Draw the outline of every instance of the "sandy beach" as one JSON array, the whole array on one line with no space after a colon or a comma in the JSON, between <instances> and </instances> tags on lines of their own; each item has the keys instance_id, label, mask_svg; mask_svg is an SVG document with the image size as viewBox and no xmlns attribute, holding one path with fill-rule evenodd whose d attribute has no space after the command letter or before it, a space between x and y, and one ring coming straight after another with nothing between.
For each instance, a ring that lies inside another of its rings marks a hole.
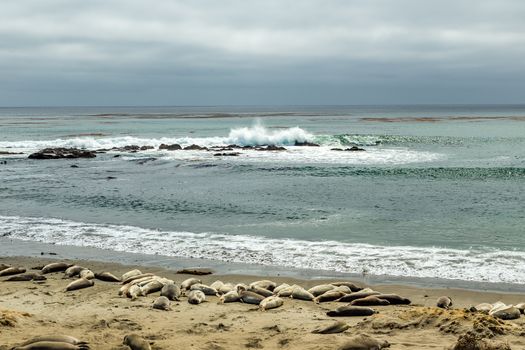
<instances>
[{"instance_id":1,"label":"sandy beach","mask_svg":"<svg viewBox=\"0 0 525 350\"><path fill-rule=\"evenodd\" d=\"M513 294L481 292L456 289L430 289L393 285L374 285L369 287L383 293L396 293L411 300L411 305L372 306L378 313L368 317L328 317L325 313L345 303L329 302L318 304L312 302L286 298L283 307L262 312L254 305L239 303L220 304L216 296L207 296L206 302L198 305L189 304L186 298L173 302L171 312L152 309L152 304L159 292L133 300L117 295L121 284L96 280L93 287L70 292L63 291L71 281L63 278L64 272L46 274L47 280L36 282L1 282L0 297L0 350L9 349L35 336L58 334L69 335L90 343L92 349L129 349L121 342L126 335L135 333L152 343L152 349L337 349L356 334L367 334L380 341L388 341L391 349L452 349L460 337L468 332L490 340L482 347L456 347L456 349L519 349L525 348L525 318L505 321L477 312L470 312L467 308L480 303L501 301L507 304L523 303L523 295ZM97 272L108 271L118 276L134 268L174 280L178 284L192 276L161 268L130 266L104 262L68 260ZM26 257L0 257L0 263L31 269L58 260ZM235 283L248 283L262 279L257 276L213 274L199 277L205 285L218 280ZM351 327L340 334L313 334L313 329L328 325L336 321L343 321ZM269 278L277 283L297 284L307 288L334 280L301 280L284 277ZM435 308L437 298L444 295L450 296L454 303L451 310ZM367 287L357 281L359 287Z\"/></svg>"}]
</instances>

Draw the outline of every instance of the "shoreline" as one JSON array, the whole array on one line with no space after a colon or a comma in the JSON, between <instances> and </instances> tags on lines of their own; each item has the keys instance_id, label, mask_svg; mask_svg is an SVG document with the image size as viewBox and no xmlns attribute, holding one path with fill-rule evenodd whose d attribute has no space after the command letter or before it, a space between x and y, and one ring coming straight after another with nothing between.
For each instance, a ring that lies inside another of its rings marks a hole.
<instances>
[{"instance_id":1,"label":"shoreline","mask_svg":"<svg viewBox=\"0 0 525 350\"><path fill-rule=\"evenodd\" d=\"M394 285L425 289L453 289L484 293L497 293L510 294L525 293L525 284L498 283L469 281L450 279L387 276L383 275L367 275L320 270L305 269L266 265L260 265L193 258L187 258L123 252L90 247L62 245L0 237L0 257L27 257L56 259L81 260L96 262L115 263L153 268L160 268L171 270L189 267L200 267L213 269L215 275L240 275L264 277L281 277L307 281L313 281L343 279L370 286L383 286Z\"/></svg>"}]
</instances>

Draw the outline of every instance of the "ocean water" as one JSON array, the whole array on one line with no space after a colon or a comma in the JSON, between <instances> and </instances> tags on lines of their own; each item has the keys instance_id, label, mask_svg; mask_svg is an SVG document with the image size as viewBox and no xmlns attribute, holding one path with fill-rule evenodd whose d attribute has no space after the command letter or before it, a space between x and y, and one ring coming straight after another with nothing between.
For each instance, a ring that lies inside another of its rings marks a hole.
<instances>
[{"instance_id":1,"label":"ocean water","mask_svg":"<svg viewBox=\"0 0 525 350\"><path fill-rule=\"evenodd\" d=\"M0 236L49 243L96 247L111 250L274 266L377 275L452 279L481 282L525 283L525 106L400 106L178 107L0 108L0 151L21 154L0 154ZM132 153L113 151L98 154L94 159L55 160L30 160L27 155L45 147L109 148L127 145L154 146L153 150ZM202 146L275 144L286 147L285 151L242 150L238 157L215 156L213 151L157 151L161 143ZM363 147L365 152L340 152L331 148ZM318 143L320 147L294 146L303 141Z\"/></svg>"}]
</instances>

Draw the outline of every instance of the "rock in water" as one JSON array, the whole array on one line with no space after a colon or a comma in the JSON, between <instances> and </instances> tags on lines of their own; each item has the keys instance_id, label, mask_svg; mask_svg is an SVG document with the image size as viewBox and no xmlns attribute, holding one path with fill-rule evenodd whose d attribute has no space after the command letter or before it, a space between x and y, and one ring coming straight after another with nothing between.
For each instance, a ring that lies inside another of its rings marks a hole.
<instances>
[{"instance_id":1,"label":"rock in water","mask_svg":"<svg viewBox=\"0 0 525 350\"><path fill-rule=\"evenodd\" d=\"M96 156L95 152L87 150L80 149L74 148L47 148L34 153L29 155L28 158L31 159L61 159L65 158L69 159L82 158L95 158Z\"/></svg>"}]
</instances>

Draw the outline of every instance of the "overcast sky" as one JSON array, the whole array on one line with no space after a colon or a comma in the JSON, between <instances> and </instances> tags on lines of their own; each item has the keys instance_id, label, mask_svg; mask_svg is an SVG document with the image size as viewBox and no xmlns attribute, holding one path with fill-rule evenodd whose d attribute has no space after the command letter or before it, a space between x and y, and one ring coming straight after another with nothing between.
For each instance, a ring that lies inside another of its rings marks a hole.
<instances>
[{"instance_id":1,"label":"overcast sky","mask_svg":"<svg viewBox=\"0 0 525 350\"><path fill-rule=\"evenodd\" d=\"M0 106L48 105L171 105L350 104L461 103L525 103L525 0L446 0L434 1L412 0L256 0L175 0L169 1L107 0L0 0Z\"/></svg>"}]
</instances>

